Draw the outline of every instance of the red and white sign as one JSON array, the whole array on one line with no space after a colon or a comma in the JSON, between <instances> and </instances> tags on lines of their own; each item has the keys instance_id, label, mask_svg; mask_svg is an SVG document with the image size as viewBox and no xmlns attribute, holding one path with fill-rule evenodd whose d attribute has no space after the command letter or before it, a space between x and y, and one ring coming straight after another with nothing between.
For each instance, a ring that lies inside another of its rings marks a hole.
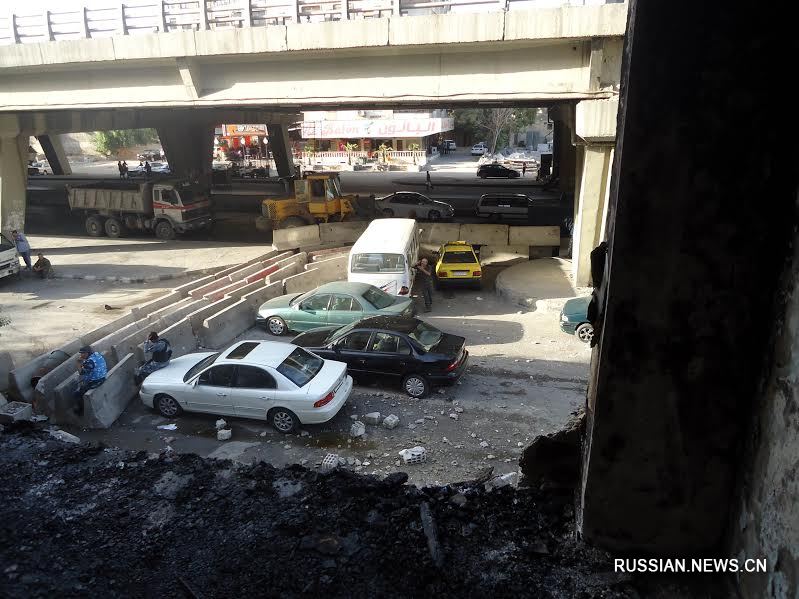
<instances>
[{"instance_id":1,"label":"red and white sign","mask_svg":"<svg viewBox=\"0 0 799 599\"><path fill-rule=\"evenodd\" d=\"M454 130L454 118L429 118L427 119L367 119L332 121L303 121L301 129L303 138L308 139L386 138L419 138L447 131Z\"/></svg>"}]
</instances>

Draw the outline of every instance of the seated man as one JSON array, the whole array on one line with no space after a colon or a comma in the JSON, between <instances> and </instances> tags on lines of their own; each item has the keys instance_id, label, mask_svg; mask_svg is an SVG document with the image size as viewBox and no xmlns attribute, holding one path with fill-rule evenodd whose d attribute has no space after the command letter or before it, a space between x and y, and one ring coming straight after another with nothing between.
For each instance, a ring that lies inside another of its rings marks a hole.
<instances>
[{"instance_id":1,"label":"seated man","mask_svg":"<svg viewBox=\"0 0 799 599\"><path fill-rule=\"evenodd\" d=\"M159 337L158 333L154 331L149 333L148 337L144 344L144 350L145 354L151 353L152 357L136 370L135 379L136 384L140 385L148 375L168 365L171 357L172 353L168 340Z\"/></svg>"},{"instance_id":2,"label":"seated man","mask_svg":"<svg viewBox=\"0 0 799 599\"><path fill-rule=\"evenodd\" d=\"M33 271L38 274L40 278L49 278L53 276L53 271L51 263L48 259L44 257L42 253L38 253L38 258L37 262L33 266Z\"/></svg>"},{"instance_id":3,"label":"seated man","mask_svg":"<svg viewBox=\"0 0 799 599\"><path fill-rule=\"evenodd\" d=\"M86 345L80 349L78 362L79 366L79 382L73 396L78 401L76 413L81 416L83 412L83 397L86 392L92 389L99 387L105 380L107 373L107 366L104 357L99 353L92 350L91 346Z\"/></svg>"}]
</instances>

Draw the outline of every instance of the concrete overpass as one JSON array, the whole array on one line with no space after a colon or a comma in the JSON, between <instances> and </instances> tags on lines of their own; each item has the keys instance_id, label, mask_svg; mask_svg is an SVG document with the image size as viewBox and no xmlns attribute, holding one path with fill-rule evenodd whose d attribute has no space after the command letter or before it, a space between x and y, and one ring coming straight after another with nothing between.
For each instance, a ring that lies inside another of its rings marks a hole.
<instances>
[{"instance_id":1,"label":"concrete overpass","mask_svg":"<svg viewBox=\"0 0 799 599\"><path fill-rule=\"evenodd\" d=\"M33 25L14 15L6 24L6 45L0 46L0 226L5 230L23 226L24 213L25 152L28 136L37 134L58 164L57 133L139 127L156 127L171 164L180 172L204 173L210 169L212 126L220 121L267 122L282 174L291 174L286 127L303 110L345 107L557 106L556 157L564 190L576 189L575 270L580 285L588 282L588 253L601 239L615 131L623 37L626 25L626 4L534 8L530 1L421 3L417 0L394 0L388 12L378 0L356 3L344 0L333 13L299 2L294 13L269 17L270 0L248 0L249 9L226 29L205 1L195 13L185 9L178 21L163 2L152 26L141 28L142 16L123 7L103 37L94 37L96 22L85 9L77 31L65 30L56 13L47 13ZM433 5L450 10L445 14L416 14ZM318 22L302 22L304 15Z\"/></svg>"}]
</instances>

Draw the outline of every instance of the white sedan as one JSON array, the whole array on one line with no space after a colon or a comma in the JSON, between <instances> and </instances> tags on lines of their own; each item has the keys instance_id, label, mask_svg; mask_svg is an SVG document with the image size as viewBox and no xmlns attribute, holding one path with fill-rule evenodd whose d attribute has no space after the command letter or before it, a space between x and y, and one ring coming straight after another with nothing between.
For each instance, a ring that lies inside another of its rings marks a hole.
<instances>
[{"instance_id":1,"label":"white sedan","mask_svg":"<svg viewBox=\"0 0 799 599\"><path fill-rule=\"evenodd\" d=\"M162 416L173 418L184 412L200 412L265 420L281 433L292 433L302 424L315 424L327 422L337 414L351 393L353 384L345 363L323 359L305 349L286 343L267 341L242 341L221 352L194 353L171 360L168 366L149 375L141 387L140 396L144 404L157 410Z\"/></svg>"}]
</instances>

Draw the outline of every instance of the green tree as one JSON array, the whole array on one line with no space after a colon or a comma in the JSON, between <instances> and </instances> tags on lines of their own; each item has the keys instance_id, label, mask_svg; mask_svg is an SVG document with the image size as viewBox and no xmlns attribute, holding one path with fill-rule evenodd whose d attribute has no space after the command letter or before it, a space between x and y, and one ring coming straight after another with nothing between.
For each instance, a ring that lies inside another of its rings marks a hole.
<instances>
[{"instance_id":1,"label":"green tree","mask_svg":"<svg viewBox=\"0 0 799 599\"><path fill-rule=\"evenodd\" d=\"M347 153L348 157L348 164L352 164L351 160L352 156L352 152L358 150L359 146L357 143L351 143L349 142L345 144L345 149Z\"/></svg>"},{"instance_id":2,"label":"green tree","mask_svg":"<svg viewBox=\"0 0 799 599\"><path fill-rule=\"evenodd\" d=\"M118 130L98 131L93 134L93 143L97 151L102 154L107 156L115 153L124 148L137 145L142 145L156 143L159 141L157 133L155 129L136 129L132 130Z\"/></svg>"},{"instance_id":3,"label":"green tree","mask_svg":"<svg viewBox=\"0 0 799 599\"><path fill-rule=\"evenodd\" d=\"M465 139L472 142L478 141L482 137L487 137L487 142L492 153L499 147L506 146L512 133L534 123L542 117L543 109L535 108L499 108L497 109L459 109L454 111L455 128L462 133Z\"/></svg>"}]
</instances>

